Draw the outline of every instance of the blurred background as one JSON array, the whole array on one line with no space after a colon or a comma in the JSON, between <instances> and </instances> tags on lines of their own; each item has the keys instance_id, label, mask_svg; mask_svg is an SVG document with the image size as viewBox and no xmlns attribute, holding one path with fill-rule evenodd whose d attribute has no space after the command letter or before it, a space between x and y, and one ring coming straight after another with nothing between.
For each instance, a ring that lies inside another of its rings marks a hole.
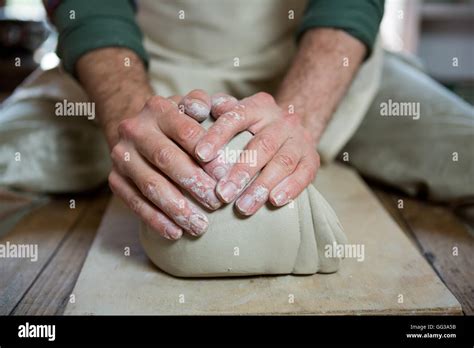
<instances>
[{"instance_id":1,"label":"blurred background","mask_svg":"<svg viewBox=\"0 0 474 348\"><path fill-rule=\"evenodd\" d=\"M473 91L474 85L474 0L385 0L385 13L381 28L381 35L386 49L407 54L418 56L427 73L473 105L474 101Z\"/></svg>"},{"instance_id":2,"label":"blurred background","mask_svg":"<svg viewBox=\"0 0 474 348\"><path fill-rule=\"evenodd\" d=\"M381 34L385 47L389 50L417 56L427 73L472 104L474 103L474 0L386 0L385 15L381 28ZM59 61L54 52L57 38L55 31L46 21L46 15L41 0L0 0L0 94L5 97L27 76L38 66L47 69L55 67ZM21 59L21 64L12 64L17 58Z\"/></svg>"}]
</instances>

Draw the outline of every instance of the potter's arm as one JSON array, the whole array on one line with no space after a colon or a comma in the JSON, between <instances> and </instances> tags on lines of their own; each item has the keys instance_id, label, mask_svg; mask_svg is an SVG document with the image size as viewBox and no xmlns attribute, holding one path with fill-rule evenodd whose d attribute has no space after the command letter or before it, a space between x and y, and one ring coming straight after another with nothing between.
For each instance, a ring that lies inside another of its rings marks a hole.
<instances>
[{"instance_id":1,"label":"potter's arm","mask_svg":"<svg viewBox=\"0 0 474 348\"><path fill-rule=\"evenodd\" d=\"M299 39L298 51L280 87L276 97L278 103L285 109L291 104L297 113L303 116L304 125L314 137L317 144L327 124L363 60L370 56L384 11L384 0L309 0L296 35Z\"/></svg>"},{"instance_id":2,"label":"potter's arm","mask_svg":"<svg viewBox=\"0 0 474 348\"><path fill-rule=\"evenodd\" d=\"M304 124L318 143L328 122L351 82L366 54L366 46L360 41L342 30L325 28L316 28L306 32L301 40L298 51L286 75L279 88L276 98L278 104L285 109L291 105L296 113L302 115Z\"/></svg>"}]
</instances>

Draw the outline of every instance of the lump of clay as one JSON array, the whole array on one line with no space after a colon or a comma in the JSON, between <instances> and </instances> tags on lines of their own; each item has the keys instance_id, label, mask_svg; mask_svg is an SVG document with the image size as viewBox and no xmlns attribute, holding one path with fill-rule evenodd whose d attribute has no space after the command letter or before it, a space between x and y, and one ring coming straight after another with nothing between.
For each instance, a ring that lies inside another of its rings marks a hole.
<instances>
[{"instance_id":1,"label":"lump of clay","mask_svg":"<svg viewBox=\"0 0 474 348\"><path fill-rule=\"evenodd\" d=\"M286 274L307 274L336 272L339 267L340 259L331 255L326 256L325 249L326 245L345 244L346 238L336 215L327 202L311 184L300 196L291 203L278 209L265 204L254 216L242 217L235 210L231 203L216 211L208 213L209 227L206 233L198 238L184 234L179 241L171 241L161 237L142 223L140 230L140 239L147 255L160 269L172 275L182 277L208 277ZM227 146L231 150L243 149L252 135L247 131L236 136ZM203 125L208 128L213 122L208 119Z\"/></svg>"}]
</instances>

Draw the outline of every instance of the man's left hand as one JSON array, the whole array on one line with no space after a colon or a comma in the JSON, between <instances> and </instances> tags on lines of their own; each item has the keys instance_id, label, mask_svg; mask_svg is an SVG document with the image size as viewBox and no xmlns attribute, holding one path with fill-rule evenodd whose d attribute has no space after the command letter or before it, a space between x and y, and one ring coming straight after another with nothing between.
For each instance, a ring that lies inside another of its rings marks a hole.
<instances>
[{"instance_id":1,"label":"man's left hand","mask_svg":"<svg viewBox=\"0 0 474 348\"><path fill-rule=\"evenodd\" d=\"M219 155L219 151L238 133L247 130L255 135L243 150L255 152L256 163L250 163L239 159L218 183L216 189L217 196L224 202L228 203L234 201L237 197L236 207L244 215L252 215L260 209L268 200L276 207L282 206L298 196L313 180L320 163L319 156L316 151L316 140L302 125L300 116L295 113L289 113L278 106L271 95L262 92L239 101L232 97L222 94L212 97L212 114L217 120L197 144L195 151L197 157L203 162L208 162L214 159ZM255 180L247 187L247 184L256 176ZM246 159L244 151L240 159Z\"/></svg>"}]
</instances>

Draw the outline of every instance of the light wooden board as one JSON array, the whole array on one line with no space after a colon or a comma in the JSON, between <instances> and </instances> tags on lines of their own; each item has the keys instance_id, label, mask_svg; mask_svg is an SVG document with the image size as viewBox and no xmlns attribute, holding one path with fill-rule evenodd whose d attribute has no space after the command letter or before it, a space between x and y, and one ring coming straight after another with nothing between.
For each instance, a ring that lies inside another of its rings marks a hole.
<instances>
[{"instance_id":1,"label":"light wooden board","mask_svg":"<svg viewBox=\"0 0 474 348\"><path fill-rule=\"evenodd\" d=\"M461 314L461 308L458 302L436 275L429 265L372 194L355 172L336 164L320 170L316 184L335 209L346 231L350 243L365 245L365 261L359 262L353 258L343 260L340 272L331 275L254 277L218 279L178 279L161 272L148 261L138 241L138 220L116 198L112 199L73 292L76 302L68 304L65 314L303 314L431 314L438 313Z\"/></svg>"}]
</instances>

